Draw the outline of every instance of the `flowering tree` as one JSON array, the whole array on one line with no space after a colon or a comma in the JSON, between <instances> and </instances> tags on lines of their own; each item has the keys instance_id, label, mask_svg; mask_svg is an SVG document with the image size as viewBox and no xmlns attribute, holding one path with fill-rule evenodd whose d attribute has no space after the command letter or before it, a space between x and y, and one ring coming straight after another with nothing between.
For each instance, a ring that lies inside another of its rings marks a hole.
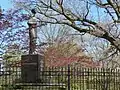
<instances>
[{"instance_id":1,"label":"flowering tree","mask_svg":"<svg viewBox=\"0 0 120 90\"><path fill-rule=\"evenodd\" d=\"M22 22L26 21L28 18L26 14L22 14L21 9L13 10L15 9L10 9L10 10L2 12L1 10L0 27L0 54L2 55L9 46L16 43L17 44L21 46L21 47L25 47L23 46L28 44L25 42L29 39L27 39L28 37L27 32L29 31L27 30L26 29L26 25L22 24Z\"/></svg>"},{"instance_id":2,"label":"flowering tree","mask_svg":"<svg viewBox=\"0 0 120 90\"><path fill-rule=\"evenodd\" d=\"M12 64L16 65L16 63L21 63L19 62L20 60L21 54L27 52L28 50L28 31L26 26L28 26L24 24L29 18L29 17L27 14L23 14L21 9L10 9L7 11L2 11L2 9L0 9L0 65L2 62L2 66L11 67ZM16 47L17 45L17 49Z\"/></svg>"},{"instance_id":3,"label":"flowering tree","mask_svg":"<svg viewBox=\"0 0 120 90\"><path fill-rule=\"evenodd\" d=\"M81 48L80 47L78 48L77 44L75 44L68 42L70 43L61 43L61 45L59 45L55 46L55 45L51 47L48 47L45 52L45 56L46 66L51 67L56 67L67 66L69 64L74 66L83 67L102 67L100 64L100 62L94 62L91 57L89 57L86 55L85 54Z\"/></svg>"},{"instance_id":4,"label":"flowering tree","mask_svg":"<svg viewBox=\"0 0 120 90\"><path fill-rule=\"evenodd\" d=\"M41 45L42 44L38 44L37 52L40 54L44 55L45 57L45 62L46 66L51 67L56 67L65 66L69 64L74 65L80 66L93 67L98 67L97 63L92 60L91 56L86 55L85 52L84 48L86 47L82 46L80 45L82 44L78 44L77 41L78 37L73 35L74 34L71 34L76 32L74 31L70 28L64 25L60 26L61 25L55 25L49 24L44 27L41 27L40 30L38 28L38 36L39 38L38 43L44 43Z\"/></svg>"}]
</instances>

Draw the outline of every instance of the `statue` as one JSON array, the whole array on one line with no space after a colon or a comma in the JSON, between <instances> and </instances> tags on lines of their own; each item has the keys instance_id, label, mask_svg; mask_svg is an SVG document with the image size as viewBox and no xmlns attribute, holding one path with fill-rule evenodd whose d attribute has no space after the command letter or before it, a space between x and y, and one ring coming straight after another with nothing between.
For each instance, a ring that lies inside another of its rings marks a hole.
<instances>
[{"instance_id":1,"label":"statue","mask_svg":"<svg viewBox=\"0 0 120 90\"><path fill-rule=\"evenodd\" d=\"M29 30L29 40L30 38L29 47L29 54L35 54L36 45L37 33L37 29L36 31L37 25L37 18L35 16L36 12L35 9L32 9L31 11L33 15L29 20L28 22Z\"/></svg>"},{"instance_id":2,"label":"statue","mask_svg":"<svg viewBox=\"0 0 120 90\"><path fill-rule=\"evenodd\" d=\"M39 76L43 74L40 73L43 73L44 65L44 58L43 56L36 53L36 44L37 34L37 30L36 30L38 25L36 24L40 22L39 21L36 17L36 11L33 9L31 10L32 14L30 20L29 18L27 25L28 23L29 29L29 39L30 37L29 45L30 49L29 47L29 54L27 55L22 55L21 60L21 74L22 82L25 83L35 83L43 81L41 80L43 79Z\"/></svg>"}]
</instances>

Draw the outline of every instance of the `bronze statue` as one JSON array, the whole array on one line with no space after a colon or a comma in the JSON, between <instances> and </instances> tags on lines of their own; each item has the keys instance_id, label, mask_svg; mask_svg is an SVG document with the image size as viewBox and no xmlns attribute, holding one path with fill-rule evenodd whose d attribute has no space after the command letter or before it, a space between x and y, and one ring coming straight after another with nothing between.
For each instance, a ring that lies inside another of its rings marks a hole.
<instances>
[{"instance_id":1,"label":"bronze statue","mask_svg":"<svg viewBox=\"0 0 120 90\"><path fill-rule=\"evenodd\" d=\"M36 46L37 32L36 27L37 29L37 18L35 16L36 12L35 9L32 9L31 11L33 15L32 16L29 20L28 22L29 30L29 40L30 38L29 45L29 54L34 54L35 52Z\"/></svg>"}]
</instances>

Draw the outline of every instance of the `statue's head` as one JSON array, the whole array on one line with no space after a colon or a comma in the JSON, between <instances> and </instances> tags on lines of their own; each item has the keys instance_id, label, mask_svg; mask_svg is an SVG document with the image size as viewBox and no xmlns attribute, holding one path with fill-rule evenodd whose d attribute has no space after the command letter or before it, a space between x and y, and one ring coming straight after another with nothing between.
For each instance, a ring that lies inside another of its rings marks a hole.
<instances>
[{"instance_id":1,"label":"statue's head","mask_svg":"<svg viewBox=\"0 0 120 90\"><path fill-rule=\"evenodd\" d=\"M34 9L33 9L30 11L34 14L36 14L36 10Z\"/></svg>"}]
</instances>

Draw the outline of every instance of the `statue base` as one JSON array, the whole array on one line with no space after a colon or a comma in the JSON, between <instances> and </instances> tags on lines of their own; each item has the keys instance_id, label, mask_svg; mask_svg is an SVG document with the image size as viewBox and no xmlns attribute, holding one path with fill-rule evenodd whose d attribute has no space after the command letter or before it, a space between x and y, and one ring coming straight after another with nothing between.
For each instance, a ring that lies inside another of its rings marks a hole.
<instances>
[{"instance_id":1,"label":"statue base","mask_svg":"<svg viewBox=\"0 0 120 90\"><path fill-rule=\"evenodd\" d=\"M44 68L44 60L43 56L36 54L33 54L29 55L22 55L22 56L21 60L22 58L21 63L22 61L21 66L21 74L22 82L25 83L31 83L42 82L42 75Z\"/></svg>"}]
</instances>

